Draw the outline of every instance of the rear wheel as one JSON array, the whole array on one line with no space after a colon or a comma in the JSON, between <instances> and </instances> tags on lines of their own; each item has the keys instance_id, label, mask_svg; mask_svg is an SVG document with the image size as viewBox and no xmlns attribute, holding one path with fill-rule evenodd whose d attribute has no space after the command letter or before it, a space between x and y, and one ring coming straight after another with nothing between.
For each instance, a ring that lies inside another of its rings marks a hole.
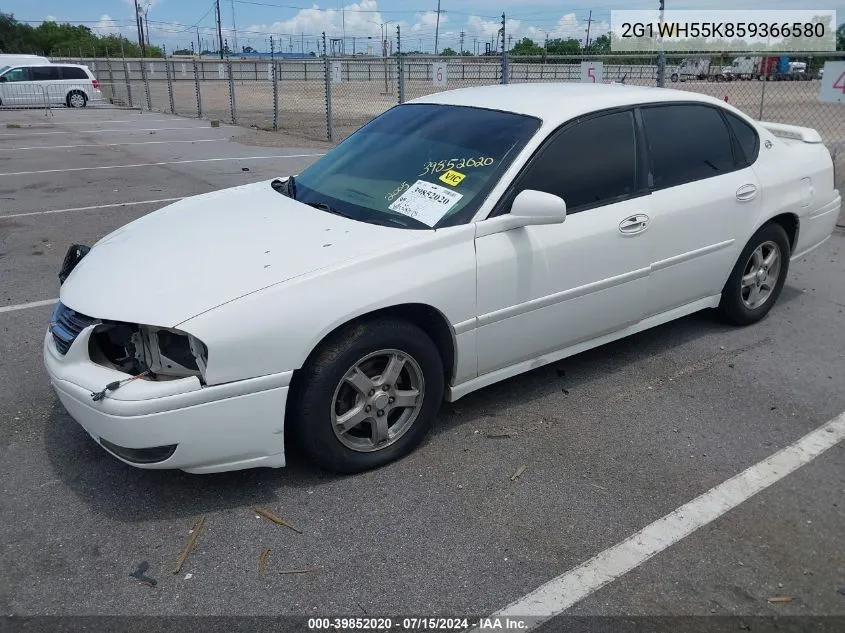
<instances>
[{"instance_id":1,"label":"rear wheel","mask_svg":"<svg viewBox=\"0 0 845 633\"><path fill-rule=\"evenodd\" d=\"M790 253L790 247L787 234L779 224L767 224L760 228L747 244L740 255L723 290L719 311L724 320L735 325L749 325L762 319L774 305L780 294L788 272Z\"/></svg>"},{"instance_id":2,"label":"rear wheel","mask_svg":"<svg viewBox=\"0 0 845 633\"><path fill-rule=\"evenodd\" d=\"M87 96L84 92L78 91L73 91L68 94L66 98L66 103L68 107L75 108L81 108L87 106Z\"/></svg>"},{"instance_id":3,"label":"rear wheel","mask_svg":"<svg viewBox=\"0 0 845 633\"><path fill-rule=\"evenodd\" d=\"M321 346L298 375L291 395L293 399L288 422L292 439L312 462L327 470L342 473L360 472L384 465L405 455L420 443L433 423L442 401L444 386L443 365L436 346L422 330L408 322L392 319L381 319L343 329Z\"/></svg>"}]
</instances>

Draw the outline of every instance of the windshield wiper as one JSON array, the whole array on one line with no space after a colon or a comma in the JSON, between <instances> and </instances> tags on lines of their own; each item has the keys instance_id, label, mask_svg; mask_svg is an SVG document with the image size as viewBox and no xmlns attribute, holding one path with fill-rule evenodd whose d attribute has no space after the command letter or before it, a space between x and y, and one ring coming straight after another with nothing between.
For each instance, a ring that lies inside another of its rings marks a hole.
<instances>
[{"instance_id":1,"label":"windshield wiper","mask_svg":"<svg viewBox=\"0 0 845 633\"><path fill-rule=\"evenodd\" d=\"M304 203L311 207L325 211L329 213L343 217L349 219L355 219L354 217L335 208L325 203L321 202L314 202L310 203Z\"/></svg>"},{"instance_id":2,"label":"windshield wiper","mask_svg":"<svg viewBox=\"0 0 845 633\"><path fill-rule=\"evenodd\" d=\"M296 198L296 188L295 177L291 175L286 181L280 179L276 179L271 182L271 186L274 190L295 200Z\"/></svg>"}]
</instances>

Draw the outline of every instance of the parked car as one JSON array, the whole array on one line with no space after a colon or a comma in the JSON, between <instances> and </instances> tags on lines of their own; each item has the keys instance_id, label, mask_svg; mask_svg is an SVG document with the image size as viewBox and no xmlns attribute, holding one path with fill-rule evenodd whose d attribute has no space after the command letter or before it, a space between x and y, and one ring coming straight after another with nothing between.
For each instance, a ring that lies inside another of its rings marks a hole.
<instances>
[{"instance_id":1,"label":"parked car","mask_svg":"<svg viewBox=\"0 0 845 633\"><path fill-rule=\"evenodd\" d=\"M50 64L51 62L48 58L36 55L28 54L0 54L0 68L22 65L43 64Z\"/></svg>"},{"instance_id":2,"label":"parked car","mask_svg":"<svg viewBox=\"0 0 845 633\"><path fill-rule=\"evenodd\" d=\"M75 108L85 107L89 102L96 102L104 100L98 81L87 66L67 64L39 64L37 65L16 65L0 72L0 105L9 106L38 106L62 104Z\"/></svg>"},{"instance_id":3,"label":"parked car","mask_svg":"<svg viewBox=\"0 0 845 633\"><path fill-rule=\"evenodd\" d=\"M199 473L285 465L285 447L292 441L315 465L338 472L356 472L389 463L417 447L431 426L443 399L454 401L482 387L701 310L714 309L730 324L751 325L766 316L779 297L791 264L829 239L842 206L829 152L814 129L755 121L720 99L690 92L615 84L566 84L488 86L447 91L398 105L371 121L299 174L187 198L129 223L92 245L71 247L60 273L60 297L43 341L43 360L58 398L73 418L109 453L131 466Z\"/></svg>"}]
</instances>

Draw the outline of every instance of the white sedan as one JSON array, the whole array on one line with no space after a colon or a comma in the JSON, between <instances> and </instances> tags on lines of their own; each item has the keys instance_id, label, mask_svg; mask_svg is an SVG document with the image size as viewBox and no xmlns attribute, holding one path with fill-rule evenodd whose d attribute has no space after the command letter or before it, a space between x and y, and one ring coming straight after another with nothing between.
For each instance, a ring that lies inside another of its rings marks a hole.
<instances>
[{"instance_id":1,"label":"white sedan","mask_svg":"<svg viewBox=\"0 0 845 633\"><path fill-rule=\"evenodd\" d=\"M43 357L54 389L67 411L109 453L131 466L202 473L285 465L285 445L293 442L316 465L336 472L354 472L381 466L411 451L429 431L442 403L521 373L703 309L717 309L722 318L738 326L756 323L774 307L792 262L829 239L841 208L831 156L814 129L754 121L726 102L693 93L622 85L526 84L463 89L436 94L397 106L375 119L299 174L185 199L123 226L91 247L74 246L65 259L60 297L44 340Z\"/></svg>"}]
</instances>

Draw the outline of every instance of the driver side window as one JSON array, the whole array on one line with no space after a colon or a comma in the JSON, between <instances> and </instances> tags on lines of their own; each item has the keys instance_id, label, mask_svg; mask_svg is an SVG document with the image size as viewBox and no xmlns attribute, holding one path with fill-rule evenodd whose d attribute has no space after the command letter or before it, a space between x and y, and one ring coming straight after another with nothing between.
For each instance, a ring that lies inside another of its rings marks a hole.
<instances>
[{"instance_id":1,"label":"driver side window","mask_svg":"<svg viewBox=\"0 0 845 633\"><path fill-rule=\"evenodd\" d=\"M6 82L12 82L29 81L29 70L26 66L22 68L17 68L10 70L3 75L3 80Z\"/></svg>"},{"instance_id":2,"label":"driver side window","mask_svg":"<svg viewBox=\"0 0 845 633\"><path fill-rule=\"evenodd\" d=\"M550 140L530 164L518 181L511 199L520 191L530 189L546 192L562 197L566 203L568 214L594 207L612 203L631 196L637 192L637 149L634 117L631 110L598 115L567 126Z\"/></svg>"}]
</instances>

